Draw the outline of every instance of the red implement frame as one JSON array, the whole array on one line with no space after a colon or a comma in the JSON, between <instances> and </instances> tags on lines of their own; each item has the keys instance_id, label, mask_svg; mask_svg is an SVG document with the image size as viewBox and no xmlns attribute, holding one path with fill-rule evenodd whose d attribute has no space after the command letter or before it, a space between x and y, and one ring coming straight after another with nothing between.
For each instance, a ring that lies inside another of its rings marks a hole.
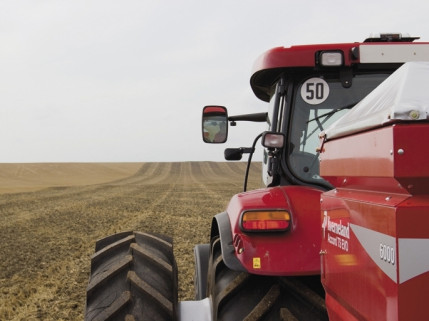
<instances>
[{"instance_id":1,"label":"red implement frame","mask_svg":"<svg viewBox=\"0 0 429 321\"><path fill-rule=\"evenodd\" d=\"M326 291L326 302L330 320L429 320L429 310L425 308L429 289L429 168L428 162L429 152L426 142L429 136L429 125L427 122L401 123L346 137L326 142L321 157L321 174L337 188L322 195L321 211L322 221L322 282Z\"/></svg>"}]
</instances>

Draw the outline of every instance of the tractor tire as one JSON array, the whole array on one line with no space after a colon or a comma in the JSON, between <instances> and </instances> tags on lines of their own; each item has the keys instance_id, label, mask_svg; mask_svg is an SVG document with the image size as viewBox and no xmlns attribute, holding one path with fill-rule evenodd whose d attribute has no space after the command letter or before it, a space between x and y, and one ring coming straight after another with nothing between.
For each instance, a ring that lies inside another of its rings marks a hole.
<instances>
[{"instance_id":1,"label":"tractor tire","mask_svg":"<svg viewBox=\"0 0 429 321\"><path fill-rule=\"evenodd\" d=\"M279 277L255 275L230 269L224 264L221 253L220 238L215 238L211 244L211 255L209 259L209 267L207 289L207 295L211 300L212 306L213 320L223 321L250 320L254 321L259 320L267 321L288 320L328 320L323 297L323 290L320 284L320 276L312 277ZM316 292L311 288L315 284Z\"/></svg>"},{"instance_id":2,"label":"tractor tire","mask_svg":"<svg viewBox=\"0 0 429 321\"><path fill-rule=\"evenodd\" d=\"M177 268L173 253L173 248L171 238L138 232L125 232L110 236L96 242L96 252L91 259L91 270L87 292L87 297L85 315L85 320L125 320L129 321L150 320L177 320Z\"/></svg>"}]
</instances>

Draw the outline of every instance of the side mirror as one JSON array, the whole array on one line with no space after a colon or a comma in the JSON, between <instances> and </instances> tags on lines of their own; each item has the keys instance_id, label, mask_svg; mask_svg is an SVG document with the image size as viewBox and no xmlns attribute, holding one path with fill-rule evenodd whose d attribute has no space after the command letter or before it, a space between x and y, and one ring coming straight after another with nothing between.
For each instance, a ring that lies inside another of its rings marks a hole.
<instances>
[{"instance_id":1,"label":"side mirror","mask_svg":"<svg viewBox=\"0 0 429 321\"><path fill-rule=\"evenodd\" d=\"M227 109L222 106L206 106L203 108L202 121L202 131L203 141L206 143L225 143L227 139L228 133L228 118Z\"/></svg>"}]
</instances>

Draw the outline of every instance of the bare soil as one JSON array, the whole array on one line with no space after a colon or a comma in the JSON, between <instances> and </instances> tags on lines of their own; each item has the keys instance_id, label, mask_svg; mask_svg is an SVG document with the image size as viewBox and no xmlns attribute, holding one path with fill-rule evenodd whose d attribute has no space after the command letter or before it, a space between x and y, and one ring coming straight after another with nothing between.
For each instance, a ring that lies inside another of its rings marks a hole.
<instances>
[{"instance_id":1,"label":"bare soil","mask_svg":"<svg viewBox=\"0 0 429 321\"><path fill-rule=\"evenodd\" d=\"M193 282L194 265L193 248L195 244L208 242L211 220L214 215L224 210L231 196L241 191L246 163L185 162L181 163L65 164L0 164L0 320L83 320L90 261L96 240L117 232L133 230L166 234L174 238L175 254L179 270L179 300L192 300L194 295ZM248 188L260 187L260 164L253 164Z\"/></svg>"}]
</instances>

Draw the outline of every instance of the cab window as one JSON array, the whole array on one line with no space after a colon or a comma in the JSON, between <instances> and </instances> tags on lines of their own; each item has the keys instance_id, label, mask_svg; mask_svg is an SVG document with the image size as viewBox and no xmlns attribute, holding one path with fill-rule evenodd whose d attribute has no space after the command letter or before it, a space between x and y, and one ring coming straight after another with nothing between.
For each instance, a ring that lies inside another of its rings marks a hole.
<instances>
[{"instance_id":1,"label":"cab window","mask_svg":"<svg viewBox=\"0 0 429 321\"><path fill-rule=\"evenodd\" d=\"M319 145L319 133L331 125L380 84L388 75L386 74L365 74L361 75L354 75L351 86L345 88L339 79L326 79L319 76L312 76L304 78L295 89L292 115L288 140L289 148L287 162L292 173L300 179L312 183L318 183L322 179L319 175L319 161L317 149Z\"/></svg>"}]
</instances>

